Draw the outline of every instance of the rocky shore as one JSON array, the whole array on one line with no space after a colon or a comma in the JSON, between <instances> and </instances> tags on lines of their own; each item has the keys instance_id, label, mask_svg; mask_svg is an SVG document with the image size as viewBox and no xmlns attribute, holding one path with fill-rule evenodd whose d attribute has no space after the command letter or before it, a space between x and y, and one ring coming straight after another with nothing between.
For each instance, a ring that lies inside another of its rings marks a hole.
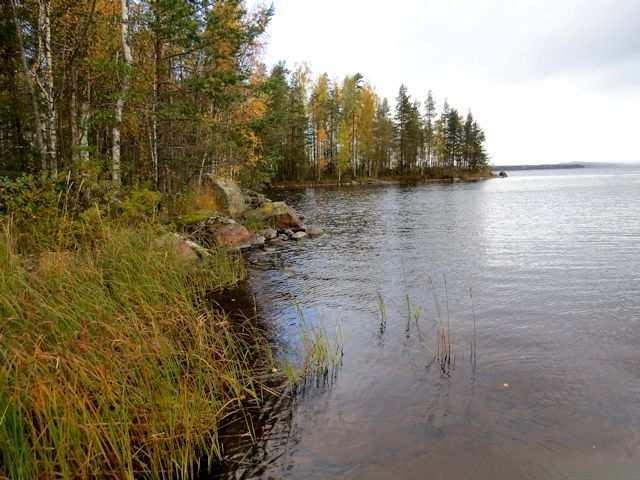
<instances>
[{"instance_id":1,"label":"rocky shore","mask_svg":"<svg viewBox=\"0 0 640 480\"><path fill-rule=\"evenodd\" d=\"M162 240L175 242L176 248L186 257L202 257L206 255L207 248L222 247L236 250L259 249L271 244L289 241L298 241L308 237L315 237L324 234L322 227L304 224L304 216L286 203L271 200L261 193L241 188L233 181L229 179L210 176L205 179L203 187L206 195L213 195L217 209L196 222L183 224L181 234L167 234Z\"/></svg>"}]
</instances>

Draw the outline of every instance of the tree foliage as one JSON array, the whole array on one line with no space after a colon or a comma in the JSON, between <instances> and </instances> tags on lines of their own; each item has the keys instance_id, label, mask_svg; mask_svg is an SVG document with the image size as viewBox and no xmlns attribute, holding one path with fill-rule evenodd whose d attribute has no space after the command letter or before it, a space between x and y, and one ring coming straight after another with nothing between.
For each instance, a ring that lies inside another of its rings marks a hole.
<instances>
[{"instance_id":1,"label":"tree foliage","mask_svg":"<svg viewBox=\"0 0 640 480\"><path fill-rule=\"evenodd\" d=\"M374 86L360 72L337 80L325 73L313 78L306 64L289 70L283 61L267 71L261 60L264 33L274 12L269 6L249 10L243 0L7 0L0 8L0 173L13 175L28 173L55 177L58 172L92 176L118 184L143 184L171 193L211 172L239 177L247 183L262 183L269 180L320 179L325 176L349 177L423 173L433 167L479 168L487 164L484 133L471 113L464 119L445 102L439 116L431 91L423 105L402 86L393 107L376 93Z\"/></svg>"}]
</instances>

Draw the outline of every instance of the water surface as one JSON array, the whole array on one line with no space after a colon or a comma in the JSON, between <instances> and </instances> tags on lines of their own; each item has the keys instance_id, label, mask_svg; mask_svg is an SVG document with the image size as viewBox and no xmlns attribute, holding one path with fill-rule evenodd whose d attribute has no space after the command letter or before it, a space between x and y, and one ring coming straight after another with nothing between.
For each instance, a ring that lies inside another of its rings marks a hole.
<instances>
[{"instance_id":1,"label":"water surface","mask_svg":"<svg viewBox=\"0 0 640 480\"><path fill-rule=\"evenodd\" d=\"M328 235L278 247L277 252L257 255L251 280L262 315L285 338L294 340L299 330L299 307L309 322L332 332L339 321L344 335L344 362L336 382L330 387L314 389L296 401L286 414L271 418L273 436L257 446L254 459L261 467L238 472L248 477L318 479L423 479L640 479L640 170L627 169L515 172L508 178L475 183L306 190L282 194L308 217L306 221L324 226ZM448 377L431 363L435 341L435 325L439 319L450 322L457 364ZM388 309L387 329L381 333L377 295L382 294ZM473 332L473 309L477 323L477 366L473 368L469 355Z\"/></svg>"}]
</instances>

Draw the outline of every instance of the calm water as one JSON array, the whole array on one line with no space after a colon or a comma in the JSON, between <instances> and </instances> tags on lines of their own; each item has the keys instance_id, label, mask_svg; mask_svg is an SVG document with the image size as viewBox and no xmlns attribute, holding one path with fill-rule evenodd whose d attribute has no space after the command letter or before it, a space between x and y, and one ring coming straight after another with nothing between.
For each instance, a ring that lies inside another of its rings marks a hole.
<instances>
[{"instance_id":1,"label":"calm water","mask_svg":"<svg viewBox=\"0 0 640 480\"><path fill-rule=\"evenodd\" d=\"M326 236L280 247L276 252L256 255L252 280L262 314L284 338L294 339L299 329L298 303L308 320L333 332L339 322L344 334L344 362L336 382L331 387L315 388L268 422L271 435L256 447L254 461L261 465L236 474L251 477L306 479L424 479L640 479L640 170L588 170L516 172L510 178L467 184L400 186L290 192L284 197L329 232ZM451 376L443 376L437 366L428 367L435 344L435 322L446 315L447 301L456 360ZM473 326L471 287L477 325L478 364L474 371L468 358ZM380 333L377 294L383 294L388 310L387 330ZM408 323L407 294L414 319Z\"/></svg>"}]
</instances>

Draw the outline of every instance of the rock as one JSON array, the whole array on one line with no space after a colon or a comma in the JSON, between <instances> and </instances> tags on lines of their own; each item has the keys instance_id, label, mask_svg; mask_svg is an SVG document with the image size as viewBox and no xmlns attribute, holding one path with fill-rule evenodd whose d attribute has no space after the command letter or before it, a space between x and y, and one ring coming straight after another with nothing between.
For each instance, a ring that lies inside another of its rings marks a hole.
<instances>
[{"instance_id":1,"label":"rock","mask_svg":"<svg viewBox=\"0 0 640 480\"><path fill-rule=\"evenodd\" d=\"M228 224L217 227L213 234L214 239L217 245L233 248L245 248L251 244L251 233L243 226L236 223L232 224Z\"/></svg>"},{"instance_id":2,"label":"rock","mask_svg":"<svg viewBox=\"0 0 640 480\"><path fill-rule=\"evenodd\" d=\"M307 235L307 233L303 231L299 231L294 233L293 233L291 237L294 240L300 240L306 237Z\"/></svg>"},{"instance_id":3,"label":"rock","mask_svg":"<svg viewBox=\"0 0 640 480\"><path fill-rule=\"evenodd\" d=\"M298 230L302 229L304 226L302 220L298 214L294 209L283 202L267 202L258 209L251 211L250 214L262 219L266 222L270 223L272 227L281 230L287 229Z\"/></svg>"},{"instance_id":4,"label":"rock","mask_svg":"<svg viewBox=\"0 0 640 480\"><path fill-rule=\"evenodd\" d=\"M305 230L308 236L313 237L320 236L324 234L324 233L323 229L317 226L307 226Z\"/></svg>"},{"instance_id":5,"label":"rock","mask_svg":"<svg viewBox=\"0 0 640 480\"><path fill-rule=\"evenodd\" d=\"M270 201L266 196L260 193L247 189L243 189L242 191L245 198L245 202L248 207L252 209L257 209L261 207L266 203Z\"/></svg>"},{"instance_id":6,"label":"rock","mask_svg":"<svg viewBox=\"0 0 640 480\"><path fill-rule=\"evenodd\" d=\"M290 229L284 229L281 233L287 236L289 239L293 237L294 233L294 231Z\"/></svg>"},{"instance_id":7,"label":"rock","mask_svg":"<svg viewBox=\"0 0 640 480\"><path fill-rule=\"evenodd\" d=\"M277 237L278 233L275 229L270 228L266 228L258 232L258 234L262 236L267 240L271 240Z\"/></svg>"},{"instance_id":8,"label":"rock","mask_svg":"<svg viewBox=\"0 0 640 480\"><path fill-rule=\"evenodd\" d=\"M290 237L288 235L284 234L279 234L277 238L278 240L282 241L286 241L290 239Z\"/></svg>"},{"instance_id":9,"label":"rock","mask_svg":"<svg viewBox=\"0 0 640 480\"><path fill-rule=\"evenodd\" d=\"M209 252L203 247L195 242L187 239L176 233L167 233L156 240L156 244L161 248L165 248L169 247L175 250L178 256L183 260L187 262L193 262L201 258L209 256Z\"/></svg>"},{"instance_id":10,"label":"rock","mask_svg":"<svg viewBox=\"0 0 640 480\"><path fill-rule=\"evenodd\" d=\"M508 176L508 174L504 171L502 171L497 175L501 178L507 178Z\"/></svg>"},{"instance_id":11,"label":"rock","mask_svg":"<svg viewBox=\"0 0 640 480\"><path fill-rule=\"evenodd\" d=\"M250 242L252 246L256 247L263 246L265 243L266 239L264 236L257 234L253 234L250 239Z\"/></svg>"},{"instance_id":12,"label":"rock","mask_svg":"<svg viewBox=\"0 0 640 480\"><path fill-rule=\"evenodd\" d=\"M233 217L237 217L243 214L248 208L243 194L239 186L231 179L207 175L205 178L205 186L211 189L212 193L215 195L216 203L227 214Z\"/></svg>"}]
</instances>

